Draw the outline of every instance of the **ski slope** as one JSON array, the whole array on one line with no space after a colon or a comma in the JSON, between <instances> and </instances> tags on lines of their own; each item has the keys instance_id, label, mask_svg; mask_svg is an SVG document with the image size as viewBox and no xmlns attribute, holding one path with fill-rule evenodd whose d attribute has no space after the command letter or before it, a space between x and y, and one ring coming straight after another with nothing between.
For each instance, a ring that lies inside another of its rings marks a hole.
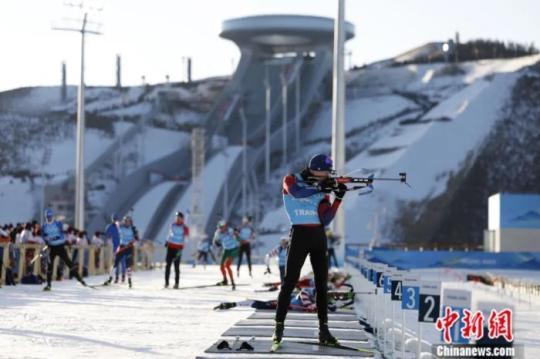
<instances>
[{"instance_id":1,"label":"ski slope","mask_svg":"<svg viewBox=\"0 0 540 359\"><path fill-rule=\"evenodd\" d=\"M203 213L209 213L218 197L220 191L225 181L225 175L229 170L241 152L241 146L230 146L214 156L206 165L201 173L203 186L205 190L203 200ZM169 229L169 223L174 220L174 212L179 211L188 213L190 208L193 194L193 186L191 183L177 203L173 213L170 214L170 219L164 227L160 231L155 239L159 243L164 243ZM230 186L236 185L231 183Z\"/></svg>"},{"instance_id":2,"label":"ski slope","mask_svg":"<svg viewBox=\"0 0 540 359\"><path fill-rule=\"evenodd\" d=\"M343 207L346 213L346 236L349 243L366 243L385 234L384 242L394 240L390 229L395 219L399 217L401 208L412 203L422 203L445 193L450 180L472 163L500 116L501 112L512 93L513 86L520 75L519 70L540 61L540 54L513 59L487 60L461 63L457 69L447 64L425 64L380 68L367 68L348 74L348 97L346 107L347 150L351 153L346 164L346 173L362 170L355 175L375 174L384 177L395 177L401 172L407 172L411 188L386 182L376 182L374 194L366 196L356 196L353 192L346 195ZM330 104L326 102L306 135L309 145L305 156L321 152L330 153L331 117ZM269 210L263 219L261 227L274 231L279 231L288 224L282 208Z\"/></svg>"},{"instance_id":3,"label":"ski slope","mask_svg":"<svg viewBox=\"0 0 540 359\"><path fill-rule=\"evenodd\" d=\"M174 187L176 183L171 181L167 181L157 185L145 194L133 207L133 218L134 222L138 228L145 229L148 225L150 221L152 213L156 211L160 204L164 199L168 192Z\"/></svg>"},{"instance_id":4,"label":"ski slope","mask_svg":"<svg viewBox=\"0 0 540 359\"><path fill-rule=\"evenodd\" d=\"M241 277L237 282L248 286L239 286L234 293L229 287L217 287L181 290L163 289L163 269L134 273L134 288L130 291L126 285L114 285L109 288L102 287L95 290L78 285L75 281L54 282L52 292L42 293L42 287L37 285L19 285L15 287L1 287L0 292L0 358L193 358L199 355L227 329L239 320L247 318L253 309L242 308L226 311L212 311L213 307L224 301L237 301L253 298L265 300L276 298L276 292L254 293L254 289L260 289L261 282L278 280L277 276L263 275L264 267L257 264L253 271L254 278ZM217 266L197 267L182 265L181 287L216 283L222 278ZM99 283L105 280L104 276L87 278L88 283Z\"/></svg>"}]
</instances>

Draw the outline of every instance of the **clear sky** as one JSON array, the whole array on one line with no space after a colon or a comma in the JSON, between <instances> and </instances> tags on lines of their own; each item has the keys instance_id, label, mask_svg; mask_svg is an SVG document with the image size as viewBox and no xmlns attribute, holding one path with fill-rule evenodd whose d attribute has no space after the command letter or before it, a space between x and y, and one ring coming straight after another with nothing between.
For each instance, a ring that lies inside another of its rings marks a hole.
<instances>
[{"instance_id":1,"label":"clear sky","mask_svg":"<svg viewBox=\"0 0 540 359\"><path fill-rule=\"evenodd\" d=\"M104 5L100 18L103 24L103 36L90 36L87 45L87 61L86 84L91 85L112 85L115 80L115 54L121 54L123 59L123 84L140 84L143 74L149 83L163 82L167 73L173 82L183 80L182 56L193 57L193 78L230 74L234 63L238 61L239 53L234 44L218 37L222 21L229 18L260 14L302 14L335 17L337 1L331 0L99 0ZM348 42L347 48L352 52L352 62L359 65L389 57L429 41L444 40L454 36L455 31L459 31L462 41L477 38L488 38L540 44L540 1L533 0L346 0L346 19L356 24L356 38ZM62 4L65 0L0 0L0 91L21 86L55 85L60 83L60 64L65 59L68 69L68 83L76 85L79 74L79 34L51 30L51 25L66 15L67 11Z\"/></svg>"}]
</instances>

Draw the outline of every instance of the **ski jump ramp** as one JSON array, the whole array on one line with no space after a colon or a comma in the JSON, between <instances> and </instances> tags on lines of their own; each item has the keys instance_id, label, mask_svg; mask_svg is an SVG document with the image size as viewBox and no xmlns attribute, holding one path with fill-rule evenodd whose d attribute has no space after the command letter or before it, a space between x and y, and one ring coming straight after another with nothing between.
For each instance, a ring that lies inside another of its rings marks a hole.
<instances>
[{"instance_id":1,"label":"ski jump ramp","mask_svg":"<svg viewBox=\"0 0 540 359\"><path fill-rule=\"evenodd\" d=\"M320 94L329 83L328 79L331 69L334 20L330 18L290 15L266 15L232 19L224 22L220 36L236 43L241 52L241 58L235 72L204 121L207 140L206 158L208 162L216 153L222 152L223 146L215 146L213 139L217 136L226 138L229 145L242 145L242 120L239 111L242 106L247 120L248 154L248 168L259 169L264 165L265 154L264 149L266 131L265 120L266 87L271 91L270 125L271 170L279 168L285 128L287 142L293 143L297 132L310 121L308 114ZM170 219L177 203L186 193L187 183L191 178L191 148L187 145L179 150L144 166L123 179L100 212L92 218L89 227L91 231L103 228L112 213L124 214L151 189L161 182L153 180L152 174L159 173L165 178L181 178L186 180L173 186L158 207L144 232L144 238L153 239ZM206 231L211 234L219 215L224 193L222 187L207 216ZM229 183L240 183L243 174L241 170L241 154L228 172ZM231 202L229 207L233 208L241 199L241 186L230 186L229 198ZM283 80L287 82L287 108L283 106L282 96ZM354 37L354 25L346 23L346 39ZM294 155L296 150L293 145L289 145L287 151L288 158ZM284 107L288 114L286 123L282 122ZM260 179L256 172L251 181Z\"/></svg>"}]
</instances>

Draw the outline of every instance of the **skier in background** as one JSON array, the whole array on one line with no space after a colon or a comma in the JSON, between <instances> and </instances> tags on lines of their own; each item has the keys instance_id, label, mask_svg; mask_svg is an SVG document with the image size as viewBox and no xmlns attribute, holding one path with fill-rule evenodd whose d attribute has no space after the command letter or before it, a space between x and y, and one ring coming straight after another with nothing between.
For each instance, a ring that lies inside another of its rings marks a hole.
<instances>
[{"instance_id":1,"label":"skier in background","mask_svg":"<svg viewBox=\"0 0 540 359\"><path fill-rule=\"evenodd\" d=\"M116 254L120 241L119 233L118 231L119 219L118 215L114 214L111 217L111 223L106 226L105 233L107 238L111 238L112 243L113 247L113 254ZM114 283L118 283L119 278L120 266L122 271L122 283L126 282L125 281L126 269L126 259L124 256L121 261L119 266L115 267L115 276Z\"/></svg>"},{"instance_id":2,"label":"skier in background","mask_svg":"<svg viewBox=\"0 0 540 359\"><path fill-rule=\"evenodd\" d=\"M165 275L165 288L168 288L169 284L170 271L171 265L174 261L175 277L174 289L179 289L180 272L180 265L182 253L186 239L189 235L189 229L184 222L184 216L182 212L178 211L176 214L176 220L170 226L169 232L167 237L165 246L167 247Z\"/></svg>"},{"instance_id":3,"label":"skier in background","mask_svg":"<svg viewBox=\"0 0 540 359\"><path fill-rule=\"evenodd\" d=\"M255 237L255 232L252 225L252 216L247 216L243 218L242 225L238 228L237 233L240 242L238 258L237 269L237 276L240 277L240 268L242 264L243 256L244 252L246 255L249 272L249 276L252 277L251 251L251 243Z\"/></svg>"},{"instance_id":4,"label":"skier in background","mask_svg":"<svg viewBox=\"0 0 540 359\"><path fill-rule=\"evenodd\" d=\"M115 253L114 265L109 278L103 285L110 285L112 281L112 274L120 264L125 257L129 289L132 288L132 278L133 252L135 243L138 239L137 231L133 225L132 218L129 216L125 216L122 222L117 225L119 237L119 245Z\"/></svg>"},{"instance_id":5,"label":"skier in background","mask_svg":"<svg viewBox=\"0 0 540 359\"><path fill-rule=\"evenodd\" d=\"M329 229L327 229L326 234L326 235L328 242L328 268L330 269L331 268L332 258L333 260L335 268L336 267L340 266L338 264L337 258L335 254L335 247L338 245L339 241L339 237L333 234L333 232Z\"/></svg>"},{"instance_id":6,"label":"skier in background","mask_svg":"<svg viewBox=\"0 0 540 359\"><path fill-rule=\"evenodd\" d=\"M208 256L211 249L211 244L209 240L207 239L203 239L201 240L200 240L197 246L197 252L198 250L197 257L197 263L201 262L202 259L203 263L205 270L208 263Z\"/></svg>"},{"instance_id":7,"label":"skier in background","mask_svg":"<svg viewBox=\"0 0 540 359\"><path fill-rule=\"evenodd\" d=\"M289 241L287 237L283 237L280 241L280 245L276 247L265 256L265 263L267 267L265 274L271 272L269 265L270 258L274 257L278 257L278 264L280 275L281 284L283 284L285 275L285 269L289 244Z\"/></svg>"},{"instance_id":8,"label":"skier in background","mask_svg":"<svg viewBox=\"0 0 540 359\"><path fill-rule=\"evenodd\" d=\"M229 228L225 220L220 220L217 225L213 240L214 244L223 248L223 251L221 257L220 270L224 279L217 285L228 285L227 277L226 275L228 272L231 283L232 290L236 289L234 281L233 272L231 268L234 259L238 254L238 248L239 246L237 237L232 228Z\"/></svg>"},{"instance_id":9,"label":"skier in background","mask_svg":"<svg viewBox=\"0 0 540 359\"><path fill-rule=\"evenodd\" d=\"M86 286L86 284L77 271L73 263L69 257L65 248L66 242L63 231L63 223L54 219L54 213L52 209L46 209L45 214L45 221L42 226L42 235L44 240L48 247L48 252L47 283L43 290L46 291L51 291L51 283L55 258L58 257L70 268L70 271L82 285Z\"/></svg>"},{"instance_id":10,"label":"skier in background","mask_svg":"<svg viewBox=\"0 0 540 359\"><path fill-rule=\"evenodd\" d=\"M291 223L290 242L284 281L279 294L275 319L276 323L273 338L273 347L279 347L283 338L284 323L291 298L291 294L295 287L299 278L302 267L309 253L315 279L317 311L319 322L319 342L326 345L338 344L337 339L330 334L328 327L327 283L328 277L327 242L325 228L333 219L347 190L346 185L336 183L330 176L332 170L333 162L331 158L323 154L318 154L311 158L307 167L301 172L284 176L282 193L285 209ZM331 204L329 195L333 191L336 199Z\"/></svg>"}]
</instances>

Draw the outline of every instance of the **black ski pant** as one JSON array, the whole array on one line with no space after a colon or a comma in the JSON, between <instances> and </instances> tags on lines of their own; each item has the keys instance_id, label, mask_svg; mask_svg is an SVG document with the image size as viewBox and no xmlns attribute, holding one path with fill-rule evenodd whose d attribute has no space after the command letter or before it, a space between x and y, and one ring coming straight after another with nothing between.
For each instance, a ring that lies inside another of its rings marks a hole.
<instances>
[{"instance_id":1,"label":"black ski pant","mask_svg":"<svg viewBox=\"0 0 540 359\"><path fill-rule=\"evenodd\" d=\"M50 287L52 278L54 262L55 258L59 256L59 265L61 265L63 261L70 269L70 275L74 276L80 282L82 282L82 279L77 271L77 269L69 257L65 248L64 245L50 246L49 244L49 254L47 272L47 283Z\"/></svg>"},{"instance_id":2,"label":"black ski pant","mask_svg":"<svg viewBox=\"0 0 540 359\"><path fill-rule=\"evenodd\" d=\"M327 323L328 319L328 307L327 288L328 272L327 249L327 241L325 231L323 226L311 226L293 225L290 232L290 244L287 259L284 282L279 293L275 321L283 323L285 320L287 312L291 299L291 294L295 287L299 279L303 265L308 254L309 254L311 263L313 269L316 289L316 302L318 318L320 324Z\"/></svg>"},{"instance_id":3,"label":"black ski pant","mask_svg":"<svg viewBox=\"0 0 540 359\"><path fill-rule=\"evenodd\" d=\"M179 284L180 274L180 264L182 252L182 249L175 249L167 248L166 260L165 275L165 284L168 285L169 283L171 264L174 263L175 277L175 284Z\"/></svg>"},{"instance_id":4,"label":"black ski pant","mask_svg":"<svg viewBox=\"0 0 540 359\"><path fill-rule=\"evenodd\" d=\"M252 270L251 259L251 246L249 242L248 243L244 243L240 245L237 265L237 271L239 271L243 260L243 255L245 252L246 256L248 265L249 272L250 274Z\"/></svg>"}]
</instances>

